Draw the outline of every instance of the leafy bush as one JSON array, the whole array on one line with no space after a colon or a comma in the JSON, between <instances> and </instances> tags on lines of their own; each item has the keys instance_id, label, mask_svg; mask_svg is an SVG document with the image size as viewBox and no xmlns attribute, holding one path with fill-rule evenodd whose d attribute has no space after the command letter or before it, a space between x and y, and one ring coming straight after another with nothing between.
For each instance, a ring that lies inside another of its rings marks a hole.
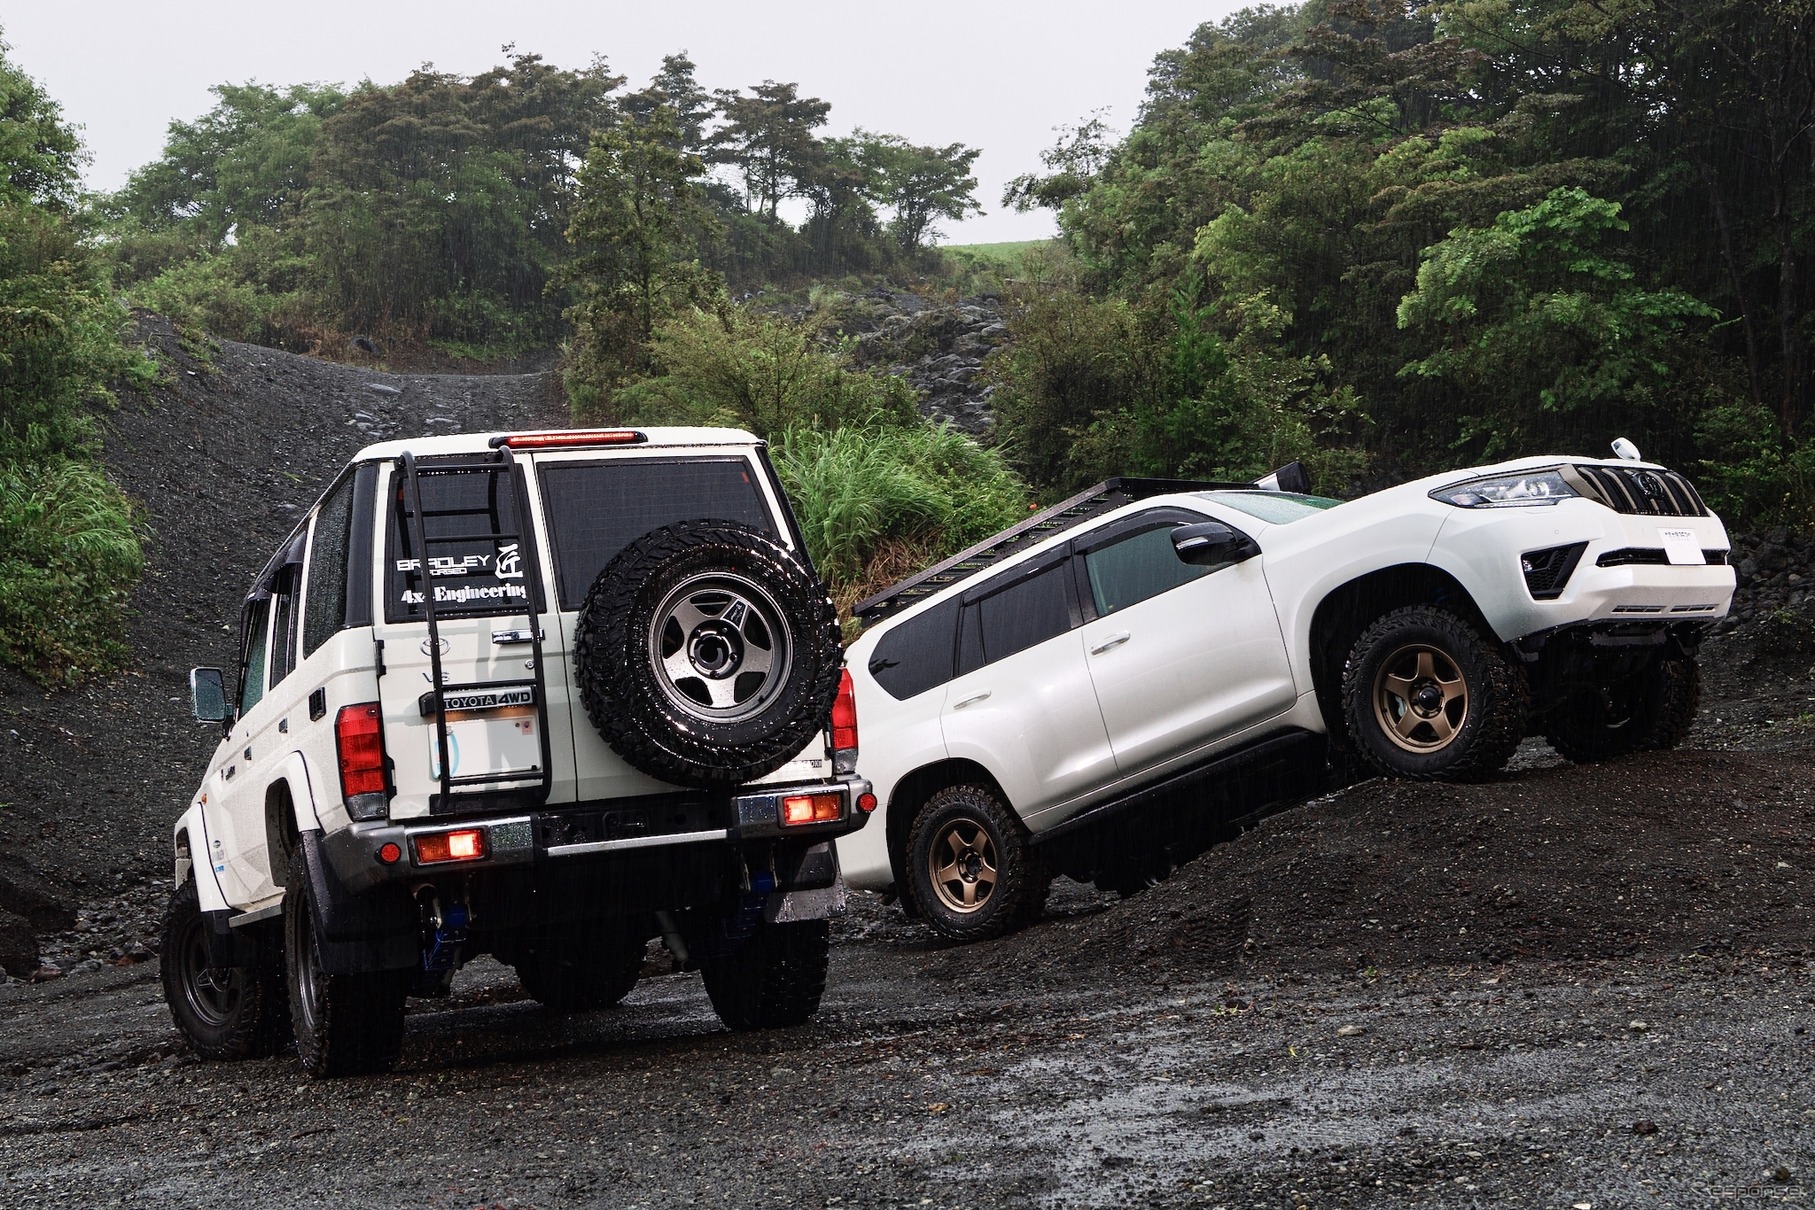
<instances>
[{"instance_id":1,"label":"leafy bush","mask_svg":"<svg viewBox=\"0 0 1815 1210\"><path fill-rule=\"evenodd\" d=\"M1365 457L1354 445L1355 430L1367 421L1352 390L1327 387L1328 363L1319 358L1290 356L1270 338L1283 320L1260 300L1245 300L1239 322L1200 302L1195 292L1179 289L1163 301L1138 305L1119 299L1092 301L1068 281L1024 291L1010 322L1015 339L991 360L1000 439L1014 462L1040 486L1065 491L1117 475L1248 480L1293 459L1304 461L1323 490L1344 491L1365 465ZM1232 339L1218 334L1223 325L1235 329Z\"/></svg>"},{"instance_id":2,"label":"leafy bush","mask_svg":"<svg viewBox=\"0 0 1815 1210\"><path fill-rule=\"evenodd\" d=\"M142 571L142 555L129 502L98 468L87 461L59 460L40 467L15 463L0 466L0 657L42 680L108 667L124 653L116 632L131 589Z\"/></svg>"},{"instance_id":3,"label":"leafy bush","mask_svg":"<svg viewBox=\"0 0 1815 1210\"><path fill-rule=\"evenodd\" d=\"M776 450L776 468L792 501L810 552L844 604L1025 518L1030 493L996 450L986 449L949 425L918 422L906 425L871 424L828 431L805 427L788 430Z\"/></svg>"},{"instance_id":4,"label":"leafy bush","mask_svg":"<svg viewBox=\"0 0 1815 1210\"><path fill-rule=\"evenodd\" d=\"M142 381L156 370L120 342L124 311L112 300L93 261L76 241L71 224L79 146L47 95L8 62L0 48L0 218L0 658L43 680L103 667L121 652L115 636L128 590L140 571L141 554L128 503L94 463L89 406L106 399L105 382L121 374Z\"/></svg>"},{"instance_id":5,"label":"leafy bush","mask_svg":"<svg viewBox=\"0 0 1815 1210\"><path fill-rule=\"evenodd\" d=\"M656 327L651 350L659 374L616 393L613 410L625 422L723 424L745 427L770 440L794 428L832 429L844 425L877 423L907 425L919 420L914 393L904 380L888 375L851 369L842 349L824 347L808 325L737 306L714 311L691 309Z\"/></svg>"}]
</instances>

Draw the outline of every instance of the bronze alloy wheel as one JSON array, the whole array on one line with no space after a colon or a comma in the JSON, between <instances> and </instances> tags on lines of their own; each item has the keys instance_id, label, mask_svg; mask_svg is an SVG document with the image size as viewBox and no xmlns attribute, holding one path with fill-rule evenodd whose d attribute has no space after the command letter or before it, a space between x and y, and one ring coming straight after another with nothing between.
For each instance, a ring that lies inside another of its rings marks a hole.
<instances>
[{"instance_id":1,"label":"bronze alloy wheel","mask_svg":"<svg viewBox=\"0 0 1815 1210\"><path fill-rule=\"evenodd\" d=\"M1460 666L1440 648L1424 643L1409 643L1397 649L1377 666L1372 696L1376 720L1384 737L1409 753L1428 754L1441 751L1453 741L1468 719L1469 689Z\"/></svg>"},{"instance_id":2,"label":"bronze alloy wheel","mask_svg":"<svg viewBox=\"0 0 1815 1210\"><path fill-rule=\"evenodd\" d=\"M999 859L991 833L977 821L959 818L948 821L934 837L929 854L930 880L940 903L955 914L967 915L980 911L987 906L997 884Z\"/></svg>"}]
</instances>

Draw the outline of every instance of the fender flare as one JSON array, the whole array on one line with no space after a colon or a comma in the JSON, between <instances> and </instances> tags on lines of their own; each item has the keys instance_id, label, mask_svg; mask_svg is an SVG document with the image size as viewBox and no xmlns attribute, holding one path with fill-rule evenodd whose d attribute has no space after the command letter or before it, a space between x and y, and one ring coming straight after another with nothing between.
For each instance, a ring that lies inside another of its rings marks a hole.
<instances>
[{"instance_id":1,"label":"fender flare","mask_svg":"<svg viewBox=\"0 0 1815 1210\"><path fill-rule=\"evenodd\" d=\"M211 842L206 827L206 815L202 804L198 800L176 822L173 831L173 886L179 887L187 876L194 874L200 908L204 912L229 910L229 905L217 879L215 863L208 856ZM199 846L202 857L199 861L194 858ZM187 836L187 850L181 839Z\"/></svg>"},{"instance_id":2,"label":"fender flare","mask_svg":"<svg viewBox=\"0 0 1815 1210\"><path fill-rule=\"evenodd\" d=\"M300 751L291 751L280 763L267 787L265 823L267 852L273 883L282 888L290 857L298 837L309 832L319 832L323 828L313 795L313 784L306 759ZM288 818L277 818L270 807L270 795L281 786L289 799Z\"/></svg>"}]
</instances>

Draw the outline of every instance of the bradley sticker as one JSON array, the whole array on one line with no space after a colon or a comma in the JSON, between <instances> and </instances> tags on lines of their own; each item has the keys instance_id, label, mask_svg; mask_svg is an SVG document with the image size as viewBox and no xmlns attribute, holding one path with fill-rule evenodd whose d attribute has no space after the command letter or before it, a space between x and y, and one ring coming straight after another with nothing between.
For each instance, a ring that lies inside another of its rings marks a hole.
<instances>
[{"instance_id":1,"label":"bradley sticker","mask_svg":"<svg viewBox=\"0 0 1815 1210\"><path fill-rule=\"evenodd\" d=\"M428 560L430 576L465 576L476 572L483 574L489 570L492 562L492 555L474 554L456 558L450 556L432 557ZM405 573L418 572L422 564L419 559L397 559L396 570Z\"/></svg>"}]
</instances>

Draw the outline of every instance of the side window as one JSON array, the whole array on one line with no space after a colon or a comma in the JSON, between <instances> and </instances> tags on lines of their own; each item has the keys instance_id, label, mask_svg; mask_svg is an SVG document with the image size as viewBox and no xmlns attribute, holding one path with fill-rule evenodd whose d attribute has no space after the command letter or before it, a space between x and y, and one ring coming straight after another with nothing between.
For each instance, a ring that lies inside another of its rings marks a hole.
<instances>
[{"instance_id":1,"label":"side window","mask_svg":"<svg viewBox=\"0 0 1815 1210\"><path fill-rule=\"evenodd\" d=\"M242 716L251 711L263 696L266 678L270 606L269 600L262 600L255 603L247 612L245 624L247 628L242 646L245 652L240 701L240 712Z\"/></svg>"},{"instance_id":2,"label":"side window","mask_svg":"<svg viewBox=\"0 0 1815 1210\"><path fill-rule=\"evenodd\" d=\"M953 677L956 633L959 604L954 597L896 626L879 641L868 664L869 672L883 688L895 698L904 700L946 683Z\"/></svg>"},{"instance_id":3,"label":"side window","mask_svg":"<svg viewBox=\"0 0 1815 1210\"><path fill-rule=\"evenodd\" d=\"M963 667L968 668L1000 660L1066 632L1072 627L1065 561L1060 561L1003 589L981 598L967 609Z\"/></svg>"},{"instance_id":4,"label":"side window","mask_svg":"<svg viewBox=\"0 0 1815 1210\"><path fill-rule=\"evenodd\" d=\"M296 664L296 638L298 569L291 567L282 572L273 588L272 604L273 621L268 661L270 668L269 684L274 687L287 677Z\"/></svg>"},{"instance_id":5,"label":"side window","mask_svg":"<svg viewBox=\"0 0 1815 1210\"><path fill-rule=\"evenodd\" d=\"M310 560L305 591L303 658L310 656L330 637L346 625L348 552L351 527L354 475L347 475L324 501L316 517L310 543Z\"/></svg>"},{"instance_id":6,"label":"side window","mask_svg":"<svg viewBox=\"0 0 1815 1210\"><path fill-rule=\"evenodd\" d=\"M1207 573L1209 568L1185 563L1178 558L1171 542L1172 521L1157 526L1083 555L1096 615L1102 617L1185 584Z\"/></svg>"}]
</instances>

